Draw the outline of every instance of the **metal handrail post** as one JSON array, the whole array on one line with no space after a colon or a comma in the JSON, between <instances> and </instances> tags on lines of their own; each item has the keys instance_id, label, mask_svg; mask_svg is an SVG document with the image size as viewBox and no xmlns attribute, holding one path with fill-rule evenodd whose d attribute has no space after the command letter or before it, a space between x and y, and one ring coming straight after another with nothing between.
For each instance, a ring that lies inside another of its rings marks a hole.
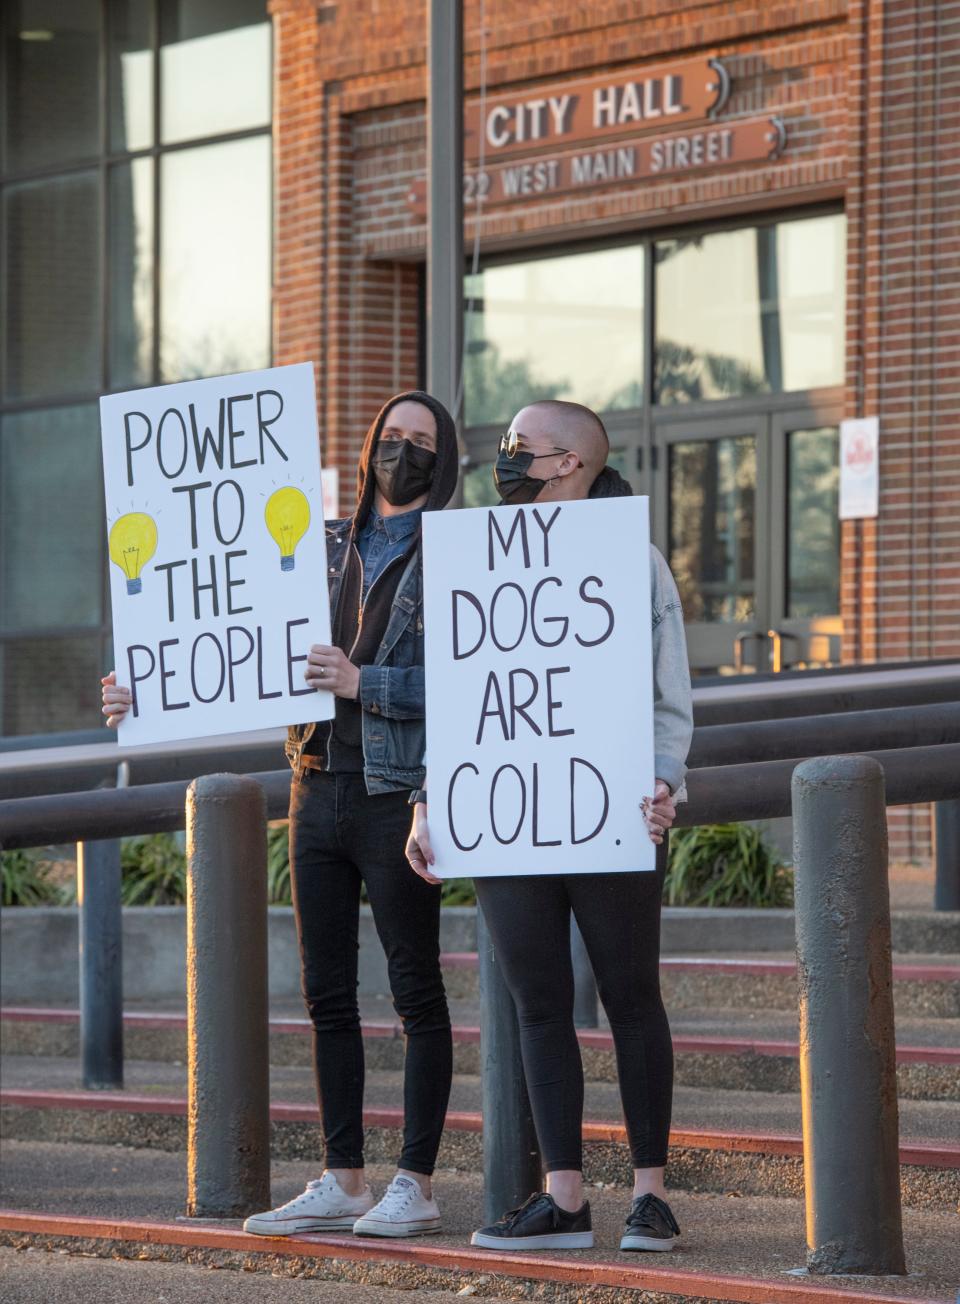
<instances>
[{"instance_id":1,"label":"metal handrail post","mask_svg":"<svg viewBox=\"0 0 960 1304\"><path fill-rule=\"evenodd\" d=\"M792 782L800 1035L800 1060L807 1231L808 1271L818 1274L905 1274L898 1158L898 1119L884 777L882 766L864 755L810 759L797 767Z\"/></svg>"},{"instance_id":2,"label":"metal handrail post","mask_svg":"<svg viewBox=\"0 0 960 1304\"><path fill-rule=\"evenodd\" d=\"M522 1065L517 1015L514 1003L496 959L493 943L478 904L477 917L480 992L481 1074L483 1130L484 1219L490 1224L542 1187L541 1159Z\"/></svg>"},{"instance_id":3,"label":"metal handrail post","mask_svg":"<svg viewBox=\"0 0 960 1304\"><path fill-rule=\"evenodd\" d=\"M248 776L220 774L197 778L188 789L186 801L187 841L188 1215L194 1216L237 1217L270 1207L270 1154L267 944L266 801L261 785Z\"/></svg>"},{"instance_id":4,"label":"metal handrail post","mask_svg":"<svg viewBox=\"0 0 960 1304\"><path fill-rule=\"evenodd\" d=\"M597 984L585 943L575 918L571 914L571 954L574 978L574 1023L577 1028L597 1028L599 1021L599 1008Z\"/></svg>"},{"instance_id":5,"label":"metal handrail post","mask_svg":"<svg viewBox=\"0 0 960 1304\"><path fill-rule=\"evenodd\" d=\"M939 801L934 805L935 879L934 908L938 911L960 911L960 800Z\"/></svg>"},{"instance_id":6,"label":"metal handrail post","mask_svg":"<svg viewBox=\"0 0 960 1304\"><path fill-rule=\"evenodd\" d=\"M121 845L118 839L81 841L77 843L77 881L79 961L80 1052L83 1088L97 1090L122 1089L124 1080L123 1031ZM117 769L117 788L126 787L128 777L126 765L122 763Z\"/></svg>"}]
</instances>

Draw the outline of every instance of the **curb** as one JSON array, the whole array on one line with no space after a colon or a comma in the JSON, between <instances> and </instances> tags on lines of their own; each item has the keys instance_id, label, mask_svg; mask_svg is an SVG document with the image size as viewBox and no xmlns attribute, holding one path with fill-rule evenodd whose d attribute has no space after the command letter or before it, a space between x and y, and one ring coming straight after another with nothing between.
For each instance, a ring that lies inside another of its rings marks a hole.
<instances>
[{"instance_id":1,"label":"curb","mask_svg":"<svg viewBox=\"0 0 960 1304\"><path fill-rule=\"evenodd\" d=\"M132 1243L140 1247L140 1257L161 1257L143 1253L143 1246L227 1251L240 1258L237 1267L271 1272L274 1258L338 1261L429 1270L450 1290L453 1274L486 1274L588 1290L594 1299L593 1288L640 1291L683 1299L716 1301L722 1304L764 1304L774 1298L781 1304L916 1304L916 1298L801 1281L680 1271L615 1263L502 1254L469 1247L457 1248L356 1238L308 1236L268 1239L252 1236L226 1225L107 1220L80 1216L61 1216L0 1209L0 1235L44 1237L48 1248L95 1243L103 1257L111 1253L110 1247ZM944 1300L931 1300L929 1304L949 1304Z\"/></svg>"}]
</instances>

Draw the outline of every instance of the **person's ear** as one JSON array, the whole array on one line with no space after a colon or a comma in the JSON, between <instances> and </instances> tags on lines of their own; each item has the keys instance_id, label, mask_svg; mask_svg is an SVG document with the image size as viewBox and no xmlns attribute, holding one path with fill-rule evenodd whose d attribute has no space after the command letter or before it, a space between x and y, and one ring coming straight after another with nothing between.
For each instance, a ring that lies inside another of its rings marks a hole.
<instances>
[{"instance_id":1,"label":"person's ear","mask_svg":"<svg viewBox=\"0 0 960 1304\"><path fill-rule=\"evenodd\" d=\"M568 475L579 469L582 465L580 458L576 453L571 451L564 454L557 466L556 474L560 478Z\"/></svg>"}]
</instances>

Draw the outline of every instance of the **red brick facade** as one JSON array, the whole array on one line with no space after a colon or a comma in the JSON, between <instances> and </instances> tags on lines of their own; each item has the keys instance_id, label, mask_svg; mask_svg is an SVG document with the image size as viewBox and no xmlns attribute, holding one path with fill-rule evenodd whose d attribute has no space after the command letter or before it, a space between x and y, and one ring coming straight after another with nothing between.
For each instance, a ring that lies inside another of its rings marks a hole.
<instances>
[{"instance_id":1,"label":"red brick facade","mask_svg":"<svg viewBox=\"0 0 960 1304\"><path fill-rule=\"evenodd\" d=\"M867 661L960 655L960 323L960 0L591 0L485 0L488 90L709 53L721 57L733 80L724 120L779 115L787 125L789 148L774 161L645 180L581 194L536 197L483 215L483 251L526 248L718 218L743 217L830 201L845 204L848 224L846 412L881 419L881 503L879 520L844 523L842 539L842 596L845 661ZM425 171L426 7L424 0L366 0L362 3L272 0L276 57L275 361L316 361L326 460L341 465L347 486L364 428L385 395L418 380L419 276L427 234L406 203L410 185ZM891 853L923 860L929 856L929 812L917 807L891 815ZM468 95L479 87L480 1L467 0L465 78Z\"/></svg>"}]
</instances>

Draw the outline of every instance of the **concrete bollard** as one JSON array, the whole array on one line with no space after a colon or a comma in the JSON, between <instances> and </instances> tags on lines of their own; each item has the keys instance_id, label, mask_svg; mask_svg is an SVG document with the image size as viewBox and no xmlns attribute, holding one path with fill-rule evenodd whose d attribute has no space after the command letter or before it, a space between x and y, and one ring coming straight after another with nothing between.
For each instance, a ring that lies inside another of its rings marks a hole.
<instances>
[{"instance_id":1,"label":"concrete bollard","mask_svg":"<svg viewBox=\"0 0 960 1304\"><path fill-rule=\"evenodd\" d=\"M577 1028L597 1028L599 1021L598 989L592 967L583 938L574 916L571 914L571 951L574 979L574 1021Z\"/></svg>"},{"instance_id":2,"label":"concrete bollard","mask_svg":"<svg viewBox=\"0 0 960 1304\"><path fill-rule=\"evenodd\" d=\"M81 1066L83 1086L88 1089L123 1089L123 1043L121 857L119 840L77 842L77 888L79 943L79 989Z\"/></svg>"},{"instance_id":3,"label":"concrete bollard","mask_svg":"<svg viewBox=\"0 0 960 1304\"><path fill-rule=\"evenodd\" d=\"M220 774L198 778L188 786L186 802L187 847L188 1211L189 1216L237 1217L270 1207L270 1147L267 951L266 804L262 787L248 776Z\"/></svg>"},{"instance_id":4,"label":"concrete bollard","mask_svg":"<svg viewBox=\"0 0 960 1304\"><path fill-rule=\"evenodd\" d=\"M517 1016L513 1000L497 963L492 941L478 905L477 926L479 962L484 1193L484 1220L490 1224L542 1187L541 1159L522 1066Z\"/></svg>"},{"instance_id":5,"label":"concrete bollard","mask_svg":"<svg viewBox=\"0 0 960 1304\"><path fill-rule=\"evenodd\" d=\"M866 756L813 758L796 767L792 781L800 1033L800 1051L808 1269L813 1274L905 1274L898 1161L898 1124L884 772L879 763Z\"/></svg>"}]
</instances>

